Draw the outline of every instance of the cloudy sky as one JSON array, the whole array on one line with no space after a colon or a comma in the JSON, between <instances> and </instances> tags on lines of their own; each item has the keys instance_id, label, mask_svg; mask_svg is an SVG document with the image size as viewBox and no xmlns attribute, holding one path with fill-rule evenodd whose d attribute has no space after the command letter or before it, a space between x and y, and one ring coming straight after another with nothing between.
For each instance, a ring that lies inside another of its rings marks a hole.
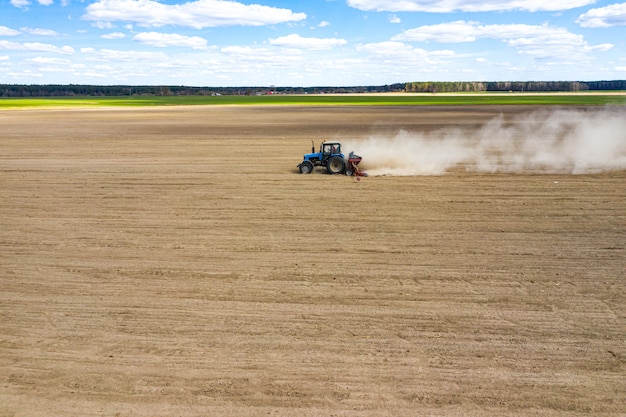
<instances>
[{"instance_id":1,"label":"cloudy sky","mask_svg":"<svg viewBox=\"0 0 626 417\"><path fill-rule=\"evenodd\" d=\"M101 84L220 86L332 86L377 85L411 81L456 81L601 80L626 78L626 3L607 0L151 0L0 0L0 84Z\"/></svg>"}]
</instances>

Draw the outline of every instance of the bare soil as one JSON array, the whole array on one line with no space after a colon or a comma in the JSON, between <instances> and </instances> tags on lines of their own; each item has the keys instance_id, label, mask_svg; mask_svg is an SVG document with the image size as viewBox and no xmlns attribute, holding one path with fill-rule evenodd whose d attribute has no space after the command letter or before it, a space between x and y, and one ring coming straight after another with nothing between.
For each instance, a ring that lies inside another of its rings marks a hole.
<instances>
[{"instance_id":1,"label":"bare soil","mask_svg":"<svg viewBox=\"0 0 626 417\"><path fill-rule=\"evenodd\" d=\"M297 173L296 166L314 139L356 139L379 133L430 130L452 125L470 131L501 112L508 118L530 107L480 107L445 108L255 107L186 107L139 109L0 111L0 417L75 416L463 416L624 416L626 411L626 171L587 175L522 175L454 173L429 177L352 177Z\"/></svg>"}]
</instances>

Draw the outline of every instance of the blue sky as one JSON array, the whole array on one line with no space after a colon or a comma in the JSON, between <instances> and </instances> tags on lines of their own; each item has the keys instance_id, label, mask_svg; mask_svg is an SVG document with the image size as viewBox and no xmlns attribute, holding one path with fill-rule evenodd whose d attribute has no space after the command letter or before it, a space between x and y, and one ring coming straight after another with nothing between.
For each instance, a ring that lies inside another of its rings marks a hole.
<instances>
[{"instance_id":1,"label":"blue sky","mask_svg":"<svg viewBox=\"0 0 626 417\"><path fill-rule=\"evenodd\" d=\"M626 2L590 0L209 0L0 0L0 84L99 84L222 86L333 86L378 85L412 81L466 81L601 80L626 78Z\"/></svg>"}]
</instances>

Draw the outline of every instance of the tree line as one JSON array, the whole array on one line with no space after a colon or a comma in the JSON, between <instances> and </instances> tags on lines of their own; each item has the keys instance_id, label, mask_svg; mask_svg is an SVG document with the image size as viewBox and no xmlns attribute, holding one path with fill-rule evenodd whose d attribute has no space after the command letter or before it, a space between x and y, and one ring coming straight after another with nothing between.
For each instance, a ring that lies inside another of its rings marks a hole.
<instances>
[{"instance_id":1,"label":"tree line","mask_svg":"<svg viewBox=\"0 0 626 417\"><path fill-rule=\"evenodd\" d=\"M126 96L200 96L233 95L284 94L314 94L399 92L404 91L405 83L377 86L343 87L277 87L273 86L245 87L200 87L178 86L138 86L116 85L107 86L99 85L4 85L0 85L0 97L58 97L81 96L115 96L119 97Z\"/></svg>"},{"instance_id":2,"label":"tree line","mask_svg":"<svg viewBox=\"0 0 626 417\"><path fill-rule=\"evenodd\" d=\"M574 81L532 81L466 82L411 82L377 86L325 87L277 87L273 86L245 87L200 87L176 86L81 85L30 85L0 84L0 97L58 97L83 96L184 96L241 95L280 94L308 94L408 92L431 93L460 92L564 92L626 90L626 80L584 82Z\"/></svg>"},{"instance_id":3,"label":"tree line","mask_svg":"<svg viewBox=\"0 0 626 417\"><path fill-rule=\"evenodd\" d=\"M426 92L430 93L453 92L560 92L597 91L622 90L626 90L626 80L613 80L609 81L593 81L589 82L571 81L522 81L478 82L410 82L406 83L405 91L410 92Z\"/></svg>"}]
</instances>

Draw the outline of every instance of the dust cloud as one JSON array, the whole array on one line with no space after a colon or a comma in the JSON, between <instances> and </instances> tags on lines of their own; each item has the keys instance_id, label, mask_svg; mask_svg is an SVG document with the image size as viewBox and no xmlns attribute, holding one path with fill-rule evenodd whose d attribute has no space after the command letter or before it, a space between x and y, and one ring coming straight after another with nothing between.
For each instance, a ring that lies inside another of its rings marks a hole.
<instances>
[{"instance_id":1,"label":"dust cloud","mask_svg":"<svg viewBox=\"0 0 626 417\"><path fill-rule=\"evenodd\" d=\"M393 137L371 137L363 141L347 143L345 149L353 150L363 158L362 167L371 175L441 175L451 170L464 170L470 172L493 173L558 173L583 174L626 169L626 112L621 109L603 109L598 111L558 110L546 112L534 112L508 120L501 116L495 118L476 130L447 129L421 134L401 131Z\"/></svg>"}]
</instances>

